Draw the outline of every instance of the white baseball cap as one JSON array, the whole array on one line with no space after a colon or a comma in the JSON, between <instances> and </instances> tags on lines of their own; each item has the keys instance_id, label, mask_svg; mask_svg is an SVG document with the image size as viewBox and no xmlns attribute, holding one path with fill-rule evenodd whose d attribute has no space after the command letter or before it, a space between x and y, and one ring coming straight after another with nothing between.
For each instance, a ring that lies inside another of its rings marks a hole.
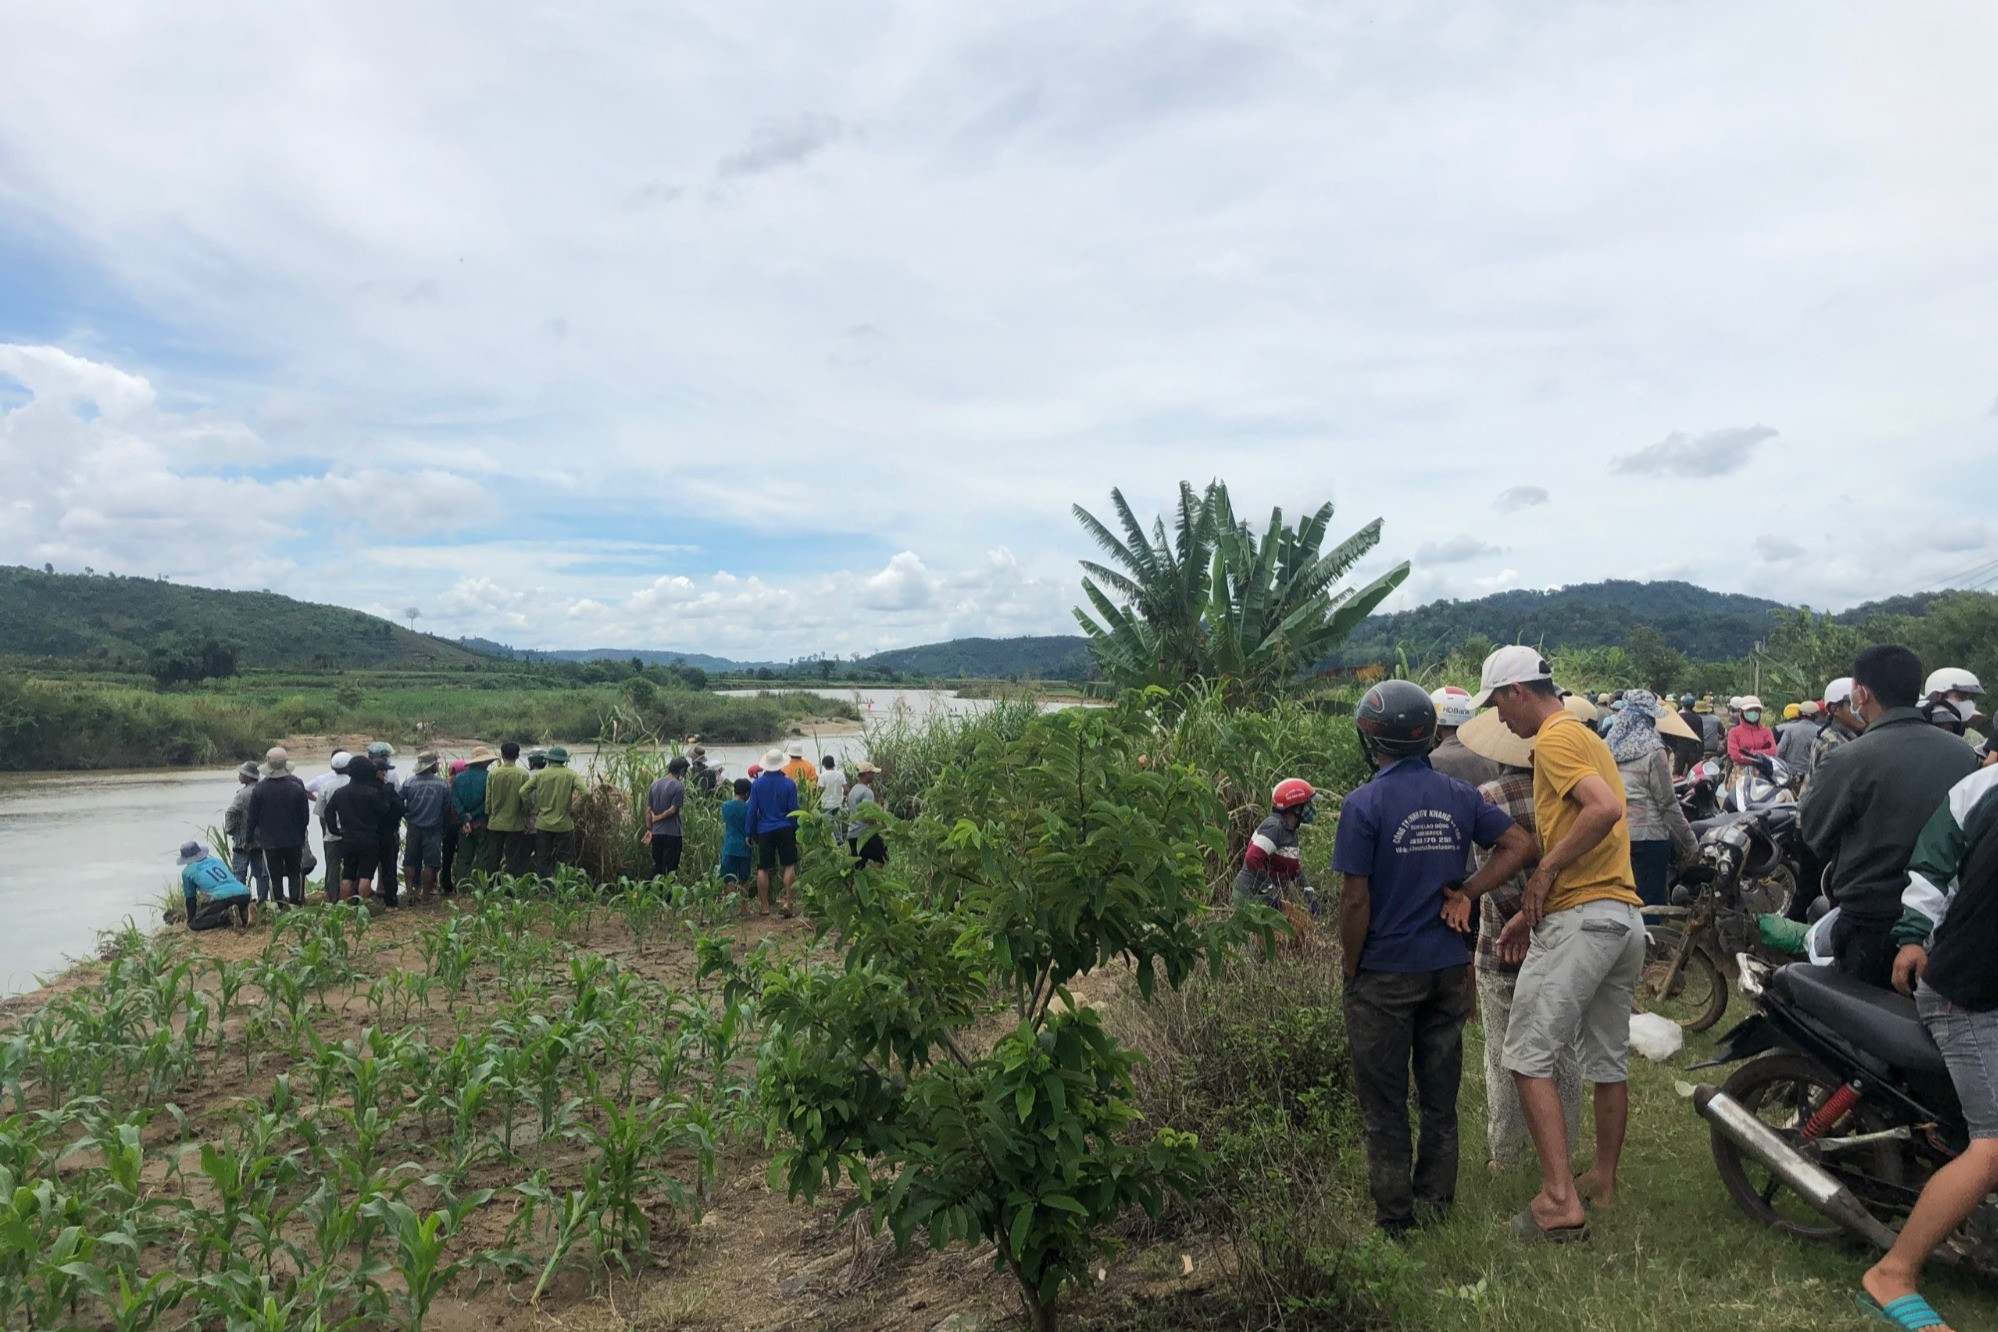
<instances>
[{"instance_id":1,"label":"white baseball cap","mask_svg":"<svg viewBox=\"0 0 1998 1332\"><path fill-rule=\"evenodd\" d=\"M1493 690L1510 684L1551 680L1552 674L1549 665L1538 649L1527 645L1514 645L1500 648L1489 655L1483 663L1480 690L1468 703L1473 711L1488 705Z\"/></svg>"},{"instance_id":2,"label":"white baseball cap","mask_svg":"<svg viewBox=\"0 0 1998 1332\"><path fill-rule=\"evenodd\" d=\"M1854 683L1852 677L1840 677L1833 680L1824 688L1823 701L1828 707L1839 704L1850 704Z\"/></svg>"},{"instance_id":3,"label":"white baseball cap","mask_svg":"<svg viewBox=\"0 0 1998 1332\"><path fill-rule=\"evenodd\" d=\"M1477 714L1471 703L1470 692L1456 686L1444 686L1431 693L1431 701L1436 711L1439 726L1460 727L1466 724Z\"/></svg>"}]
</instances>

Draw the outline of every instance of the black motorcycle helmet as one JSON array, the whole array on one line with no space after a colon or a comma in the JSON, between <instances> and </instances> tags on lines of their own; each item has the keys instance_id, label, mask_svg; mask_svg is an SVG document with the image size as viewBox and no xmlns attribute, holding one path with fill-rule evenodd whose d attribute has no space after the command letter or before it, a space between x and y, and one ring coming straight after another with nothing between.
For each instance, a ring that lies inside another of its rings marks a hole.
<instances>
[{"instance_id":1,"label":"black motorcycle helmet","mask_svg":"<svg viewBox=\"0 0 1998 1332\"><path fill-rule=\"evenodd\" d=\"M1370 688L1355 709L1355 723L1362 749L1376 765L1404 757L1429 753L1436 738L1437 717L1431 698L1420 686L1405 680L1386 680Z\"/></svg>"}]
</instances>

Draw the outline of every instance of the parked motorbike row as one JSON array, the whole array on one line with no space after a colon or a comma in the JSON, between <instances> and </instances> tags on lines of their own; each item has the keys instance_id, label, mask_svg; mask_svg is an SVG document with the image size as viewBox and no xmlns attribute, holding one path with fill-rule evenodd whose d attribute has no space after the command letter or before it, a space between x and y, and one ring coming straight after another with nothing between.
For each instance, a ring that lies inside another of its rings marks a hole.
<instances>
[{"instance_id":1,"label":"parked motorbike row","mask_svg":"<svg viewBox=\"0 0 1998 1332\"><path fill-rule=\"evenodd\" d=\"M1761 918L1785 916L1802 887L1798 853L1796 778L1782 761L1766 756L1728 776L1716 760L1698 763L1677 783L1678 796L1698 839L1698 854L1674 880L1670 906L1649 909L1647 964L1637 997L1641 1008L1667 1016L1689 1030L1705 1030L1721 1020L1729 1001L1729 982L1738 972L1737 955L1763 953Z\"/></svg>"},{"instance_id":2,"label":"parked motorbike row","mask_svg":"<svg viewBox=\"0 0 1998 1332\"><path fill-rule=\"evenodd\" d=\"M1719 1088L1701 1084L1693 1093L1694 1108L1710 1123L1716 1169L1727 1192L1750 1219L1800 1238L1824 1241L1846 1235L1886 1250L1930 1176L1967 1147L1968 1134L1950 1076L1911 999L1803 960L1766 939L1765 920L1785 917L1797 893L1814 887L1801 882L1795 781L1781 761L1766 757L1752 768L1729 773L1713 760L1694 765L1677 787L1698 839L1698 857L1676 877L1670 907L1648 909L1650 939L1639 1004L1697 1031L1717 1024L1737 987L1757 1010L1723 1036L1717 1054L1696 1068L1740 1065ZM1998 1203L1989 1200L1935 1257L1998 1275Z\"/></svg>"}]
</instances>

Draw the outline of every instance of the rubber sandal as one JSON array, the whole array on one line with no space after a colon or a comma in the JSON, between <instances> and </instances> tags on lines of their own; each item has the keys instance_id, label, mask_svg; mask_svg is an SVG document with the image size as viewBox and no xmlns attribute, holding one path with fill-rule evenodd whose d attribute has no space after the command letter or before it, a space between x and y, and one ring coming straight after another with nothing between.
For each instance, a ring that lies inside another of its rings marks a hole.
<instances>
[{"instance_id":1,"label":"rubber sandal","mask_svg":"<svg viewBox=\"0 0 1998 1332\"><path fill-rule=\"evenodd\" d=\"M1911 1294L1891 1301L1883 1306L1862 1290L1855 1295L1854 1301L1859 1310L1877 1320L1910 1332L1948 1326L1921 1294Z\"/></svg>"},{"instance_id":2,"label":"rubber sandal","mask_svg":"<svg viewBox=\"0 0 1998 1332\"><path fill-rule=\"evenodd\" d=\"M1575 1226L1550 1228L1541 1226L1529 1208L1513 1218L1511 1228L1515 1237L1523 1241L1562 1244L1586 1241L1589 1237L1589 1227L1586 1221Z\"/></svg>"}]
</instances>

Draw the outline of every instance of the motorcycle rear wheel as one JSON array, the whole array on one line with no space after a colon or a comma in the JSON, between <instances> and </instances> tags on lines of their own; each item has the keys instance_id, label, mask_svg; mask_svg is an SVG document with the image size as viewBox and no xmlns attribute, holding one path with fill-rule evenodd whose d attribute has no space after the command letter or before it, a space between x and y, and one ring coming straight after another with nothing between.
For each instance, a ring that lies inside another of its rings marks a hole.
<instances>
[{"instance_id":1,"label":"motorcycle rear wheel","mask_svg":"<svg viewBox=\"0 0 1998 1332\"><path fill-rule=\"evenodd\" d=\"M1736 1071L1720 1089L1794 1145L1810 1116L1842 1085L1836 1075L1808 1056L1785 1050L1756 1058ZM1710 1134L1717 1171L1729 1195L1752 1220L1799 1238L1827 1243L1847 1233L1810 1205L1762 1163L1744 1153L1717 1128ZM1899 1184L1905 1174L1900 1150L1889 1141L1839 1154L1840 1172L1856 1171L1890 1184ZM1890 1125L1862 1102L1849 1112L1831 1136L1844 1137L1885 1130Z\"/></svg>"},{"instance_id":2,"label":"motorcycle rear wheel","mask_svg":"<svg viewBox=\"0 0 1998 1332\"><path fill-rule=\"evenodd\" d=\"M1648 922L1644 969L1634 995L1639 1010L1663 1015L1689 1031L1707 1030L1720 1020L1728 1003L1727 981L1715 958L1697 941L1689 945L1684 932L1675 926ZM1674 971L1681 950L1690 947L1683 964Z\"/></svg>"}]
</instances>

